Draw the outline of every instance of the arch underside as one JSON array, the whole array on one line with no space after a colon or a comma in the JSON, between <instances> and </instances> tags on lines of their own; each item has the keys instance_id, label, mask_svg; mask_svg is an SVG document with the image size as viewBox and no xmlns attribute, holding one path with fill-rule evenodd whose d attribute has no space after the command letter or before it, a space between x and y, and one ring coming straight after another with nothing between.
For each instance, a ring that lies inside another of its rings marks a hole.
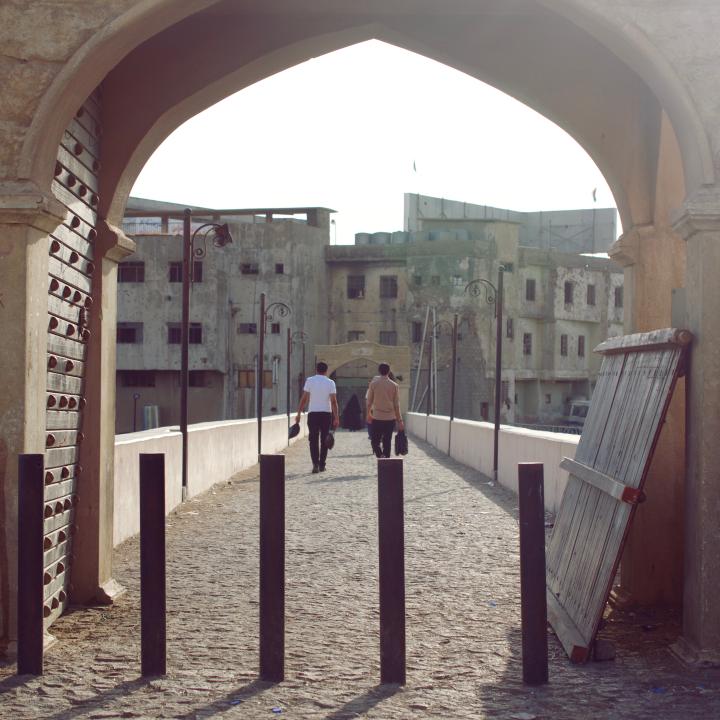
<instances>
[{"instance_id":1,"label":"arch underside","mask_svg":"<svg viewBox=\"0 0 720 720\"><path fill-rule=\"evenodd\" d=\"M566 130L592 156L613 191L624 227L652 223L663 112L676 114L683 102L663 106L646 81L604 44L559 11L563 3L497 0L448 2L441 6L426 0L409 5L399 0L358 4L350 2L295 2L275 0L261 2L222 0L194 13L140 43L113 66L104 81L103 157L101 212L113 225L119 221L133 183L150 155L175 128L197 113L242 88L310 58L369 39L379 39L438 60L490 84L530 106ZM683 152L687 187L707 180L707 163L696 161L702 144L684 133L677 138ZM323 88L312 88L308 97L321 97ZM692 122L672 124L685 130Z\"/></svg>"}]
</instances>

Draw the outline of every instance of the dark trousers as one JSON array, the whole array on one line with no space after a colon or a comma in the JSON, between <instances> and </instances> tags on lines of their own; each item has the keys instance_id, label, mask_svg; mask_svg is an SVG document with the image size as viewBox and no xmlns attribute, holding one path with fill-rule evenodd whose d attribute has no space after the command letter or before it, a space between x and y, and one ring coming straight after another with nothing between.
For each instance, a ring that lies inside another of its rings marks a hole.
<instances>
[{"instance_id":1,"label":"dark trousers","mask_svg":"<svg viewBox=\"0 0 720 720\"><path fill-rule=\"evenodd\" d=\"M395 420L381 420L373 419L371 426L371 445L376 457L382 457L389 458L391 453L391 447L392 435L395 425Z\"/></svg>"},{"instance_id":2,"label":"dark trousers","mask_svg":"<svg viewBox=\"0 0 720 720\"><path fill-rule=\"evenodd\" d=\"M331 412L309 412L307 418L307 422L309 433L308 437L310 449L310 453L313 465L325 465L328 450L325 444L325 439L330 429L332 417Z\"/></svg>"}]
</instances>

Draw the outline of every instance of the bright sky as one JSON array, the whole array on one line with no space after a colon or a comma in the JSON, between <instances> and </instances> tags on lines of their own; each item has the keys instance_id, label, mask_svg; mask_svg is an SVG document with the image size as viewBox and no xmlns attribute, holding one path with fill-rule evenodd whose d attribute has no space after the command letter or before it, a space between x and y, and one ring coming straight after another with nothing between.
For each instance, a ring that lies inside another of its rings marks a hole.
<instances>
[{"instance_id":1,"label":"bright sky","mask_svg":"<svg viewBox=\"0 0 720 720\"><path fill-rule=\"evenodd\" d=\"M596 187L596 207L616 206L603 176L582 148L563 130L519 102L469 76L434 61L378 41L369 41L314 59L269 78L226 99L186 122L159 147L140 175L133 190L134 196L218 208L325 206L336 210L336 242L352 244L356 232L394 231L403 228L403 193L411 192L523 211L592 207Z\"/></svg>"}]
</instances>

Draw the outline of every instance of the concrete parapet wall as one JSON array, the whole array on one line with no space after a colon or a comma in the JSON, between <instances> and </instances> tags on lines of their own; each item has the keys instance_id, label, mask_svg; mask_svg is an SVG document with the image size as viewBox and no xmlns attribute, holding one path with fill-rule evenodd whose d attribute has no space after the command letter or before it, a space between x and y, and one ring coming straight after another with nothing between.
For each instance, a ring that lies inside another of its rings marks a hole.
<instances>
[{"instance_id":1,"label":"concrete parapet wall","mask_svg":"<svg viewBox=\"0 0 720 720\"><path fill-rule=\"evenodd\" d=\"M165 453L166 514L170 512L182 503L182 436L176 426L161 428L116 436L114 468L114 507L113 544L117 545L139 532L139 454L144 453ZM257 425L255 419L245 419L194 424L188 427L188 497L199 495L217 483L226 481L238 472L257 463ZM263 452L270 453L280 451L287 447L287 418L284 414L263 418ZM303 415L300 434L292 442L306 436L306 423Z\"/></svg>"},{"instance_id":2,"label":"concrete parapet wall","mask_svg":"<svg viewBox=\"0 0 720 720\"><path fill-rule=\"evenodd\" d=\"M517 493L518 462L542 462L544 466L544 493L546 510L557 513L567 481L568 473L558 467L563 457L574 458L579 439L578 435L537 431L510 426L501 426L499 439L498 480L501 485ZM493 423L464 420L454 420L451 425L448 417L408 413L405 418L408 432L447 453L455 460L475 469L488 477L492 477L494 427Z\"/></svg>"}]
</instances>

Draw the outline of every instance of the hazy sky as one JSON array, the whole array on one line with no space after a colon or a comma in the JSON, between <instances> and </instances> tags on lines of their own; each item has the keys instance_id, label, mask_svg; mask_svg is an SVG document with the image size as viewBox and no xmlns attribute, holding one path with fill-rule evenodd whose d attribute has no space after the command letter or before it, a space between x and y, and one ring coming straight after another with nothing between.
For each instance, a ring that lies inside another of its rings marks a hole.
<instances>
[{"instance_id":1,"label":"hazy sky","mask_svg":"<svg viewBox=\"0 0 720 720\"><path fill-rule=\"evenodd\" d=\"M139 176L132 195L161 200L220 208L324 206L335 210L337 243L352 243L356 232L395 231L403 227L403 193L412 192L517 210L573 209L593 206L593 189L597 189L595 207L616 206L602 174L581 147L565 132L524 105L469 76L421 56L375 41L370 41L308 61L235 94L186 122L161 145Z\"/></svg>"}]
</instances>

